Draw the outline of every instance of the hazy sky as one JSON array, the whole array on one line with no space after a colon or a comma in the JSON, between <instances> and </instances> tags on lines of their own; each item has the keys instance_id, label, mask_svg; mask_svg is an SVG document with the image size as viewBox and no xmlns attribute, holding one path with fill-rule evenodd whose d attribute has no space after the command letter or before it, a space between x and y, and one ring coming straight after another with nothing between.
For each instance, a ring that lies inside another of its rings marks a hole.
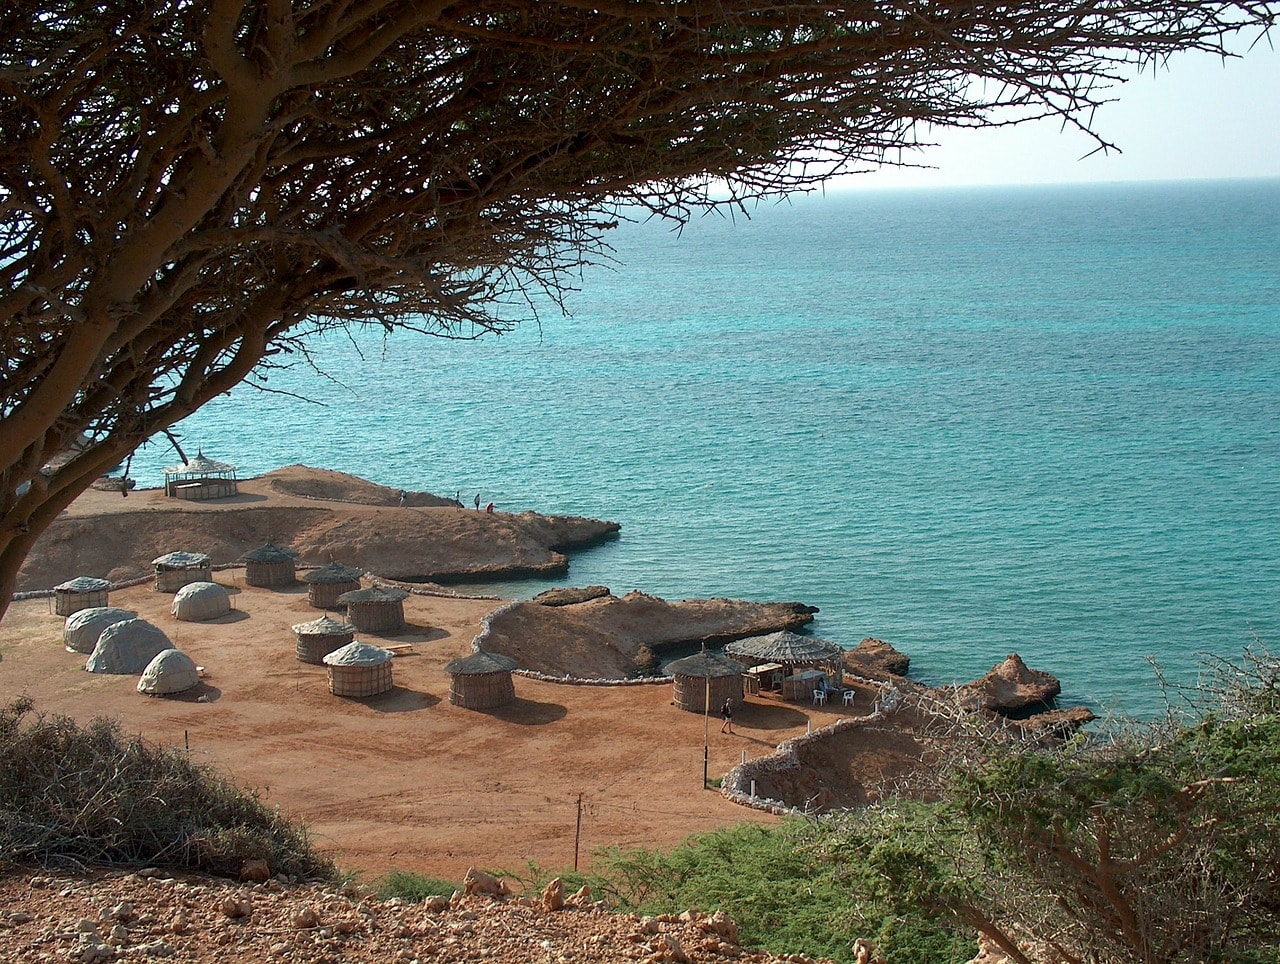
<instances>
[{"instance_id":1,"label":"hazy sky","mask_svg":"<svg viewBox=\"0 0 1280 964\"><path fill-rule=\"evenodd\" d=\"M925 136L939 145L917 155L916 161L934 166L934 170L884 170L840 180L840 186L875 187L988 184L1049 183L1244 177L1280 177L1280 55L1263 41L1240 58L1226 61L1202 54L1184 54L1172 59L1167 69L1137 76L1112 90L1116 101L1097 111L1095 128L1124 152L1082 157L1094 147L1090 140L1076 131L1063 131L1057 122L1040 122L999 131L935 131Z\"/></svg>"}]
</instances>

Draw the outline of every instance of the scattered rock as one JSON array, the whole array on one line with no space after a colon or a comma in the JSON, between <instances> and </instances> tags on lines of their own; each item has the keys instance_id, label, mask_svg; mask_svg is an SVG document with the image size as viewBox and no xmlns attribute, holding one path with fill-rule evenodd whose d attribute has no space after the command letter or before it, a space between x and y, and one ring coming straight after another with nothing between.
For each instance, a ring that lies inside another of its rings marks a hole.
<instances>
[{"instance_id":1,"label":"scattered rock","mask_svg":"<svg viewBox=\"0 0 1280 964\"><path fill-rule=\"evenodd\" d=\"M567 587L547 590L534 596L530 601L539 605L554 607L569 606L611 595L610 588L598 585L585 587Z\"/></svg>"},{"instance_id":2,"label":"scattered rock","mask_svg":"<svg viewBox=\"0 0 1280 964\"><path fill-rule=\"evenodd\" d=\"M468 869L463 881L465 893L471 896L479 895L495 897L504 897L510 892L502 880L492 875L473 867Z\"/></svg>"},{"instance_id":3,"label":"scattered rock","mask_svg":"<svg viewBox=\"0 0 1280 964\"><path fill-rule=\"evenodd\" d=\"M961 686L955 691L962 707L974 710L986 710L1009 716L1032 713L1049 707L1061 690L1060 681L1048 673L1029 669L1016 653L1010 655L979 680Z\"/></svg>"},{"instance_id":4,"label":"scattered rock","mask_svg":"<svg viewBox=\"0 0 1280 964\"><path fill-rule=\"evenodd\" d=\"M251 859L244 862L240 871L241 880L257 883L264 883L270 879L272 875L268 864L265 860L257 859Z\"/></svg>"},{"instance_id":5,"label":"scattered rock","mask_svg":"<svg viewBox=\"0 0 1280 964\"><path fill-rule=\"evenodd\" d=\"M545 910L552 912L561 910L565 905L565 898L563 881L557 877L549 882L542 892L542 904Z\"/></svg>"}]
</instances>

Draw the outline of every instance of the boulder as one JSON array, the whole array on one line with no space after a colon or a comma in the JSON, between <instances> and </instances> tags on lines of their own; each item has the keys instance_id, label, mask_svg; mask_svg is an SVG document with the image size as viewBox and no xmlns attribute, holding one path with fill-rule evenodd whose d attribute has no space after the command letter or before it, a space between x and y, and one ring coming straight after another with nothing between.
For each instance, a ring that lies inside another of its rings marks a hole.
<instances>
[{"instance_id":1,"label":"boulder","mask_svg":"<svg viewBox=\"0 0 1280 964\"><path fill-rule=\"evenodd\" d=\"M574 605L611 595L610 588L603 586L589 586L587 587L567 587L547 590L532 597L531 602L539 605L556 607Z\"/></svg>"},{"instance_id":2,"label":"boulder","mask_svg":"<svg viewBox=\"0 0 1280 964\"><path fill-rule=\"evenodd\" d=\"M846 652L843 658L844 668L855 675L876 679L888 676L906 676L910 662L909 658L884 641L871 637L866 637L854 649Z\"/></svg>"},{"instance_id":3,"label":"boulder","mask_svg":"<svg viewBox=\"0 0 1280 964\"><path fill-rule=\"evenodd\" d=\"M962 707L972 710L987 710L1005 716L1024 716L1033 714L1049 707L1062 689L1059 680L1046 672L1029 669L1016 653L1010 655L979 680L961 686L955 691Z\"/></svg>"}]
</instances>

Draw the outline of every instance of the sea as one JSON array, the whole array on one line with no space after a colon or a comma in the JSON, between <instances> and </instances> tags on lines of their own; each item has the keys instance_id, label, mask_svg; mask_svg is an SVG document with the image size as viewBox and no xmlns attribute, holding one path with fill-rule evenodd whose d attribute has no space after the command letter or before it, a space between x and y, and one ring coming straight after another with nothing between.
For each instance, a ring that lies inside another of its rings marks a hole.
<instances>
[{"instance_id":1,"label":"sea","mask_svg":"<svg viewBox=\"0 0 1280 964\"><path fill-rule=\"evenodd\" d=\"M313 343L310 362L270 374L267 392L237 388L176 427L184 449L235 464L244 478L296 463L345 471L386 485L495 504L500 511L582 515L620 522L620 538L573 555L565 578L467 587L521 599L556 585L600 585L675 599L715 597L804 602L820 609L808 632L850 647L872 635L908 654L914 677L937 686L976 679L1011 653L1062 680L1064 705L1086 705L1101 715L1154 716L1216 661L1259 646L1280 650L1280 180L827 192L696 218L684 227L638 218L611 232L612 258L574 275L564 314L551 301L532 296L525 323L504 336L456 340L362 331ZM161 485L163 467L180 461L167 441L155 439L136 453L130 471L140 486Z\"/></svg>"}]
</instances>

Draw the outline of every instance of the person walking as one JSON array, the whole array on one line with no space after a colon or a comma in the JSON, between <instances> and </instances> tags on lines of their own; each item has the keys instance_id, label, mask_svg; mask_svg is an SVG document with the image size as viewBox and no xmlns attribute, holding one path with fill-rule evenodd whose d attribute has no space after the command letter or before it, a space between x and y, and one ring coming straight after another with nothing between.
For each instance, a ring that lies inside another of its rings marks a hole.
<instances>
[{"instance_id":1,"label":"person walking","mask_svg":"<svg viewBox=\"0 0 1280 964\"><path fill-rule=\"evenodd\" d=\"M722 725L721 733L726 733L733 734L732 719L732 697L727 697L721 707Z\"/></svg>"}]
</instances>

